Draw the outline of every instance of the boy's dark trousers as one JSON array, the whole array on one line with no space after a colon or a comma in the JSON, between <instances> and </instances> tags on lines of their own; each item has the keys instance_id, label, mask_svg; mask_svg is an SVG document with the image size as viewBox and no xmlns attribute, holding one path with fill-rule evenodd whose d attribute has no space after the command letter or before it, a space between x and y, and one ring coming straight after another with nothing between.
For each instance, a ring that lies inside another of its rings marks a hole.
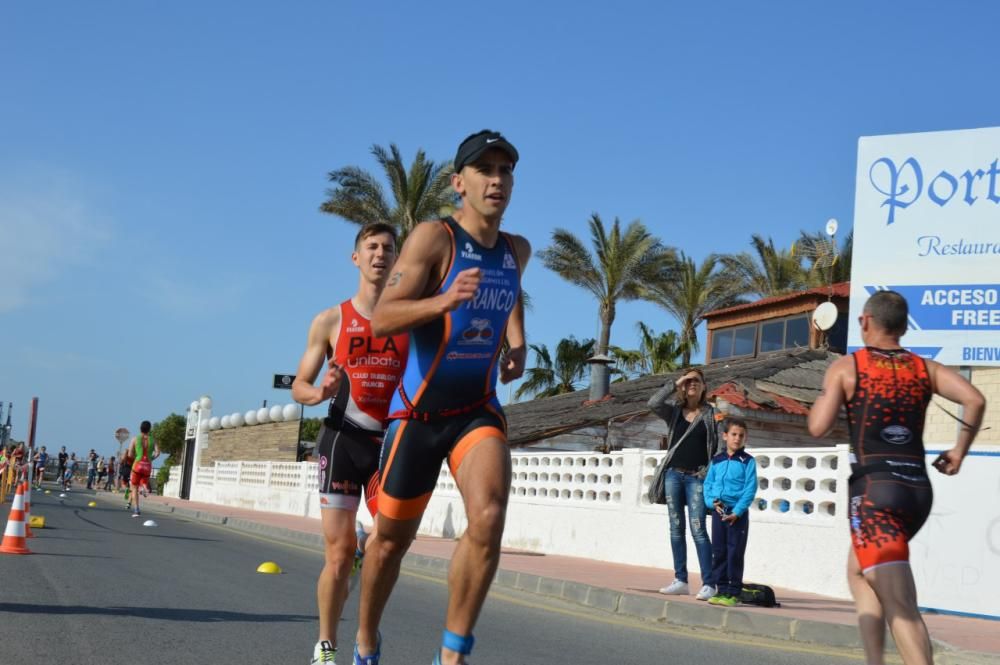
<instances>
[{"instance_id":1,"label":"boy's dark trousers","mask_svg":"<svg viewBox=\"0 0 1000 665\"><path fill-rule=\"evenodd\" d=\"M748 510L731 525L724 522L718 513L713 513L712 532L713 567L712 576L717 586L719 594L739 597L742 590L744 562L744 556L748 540L749 512Z\"/></svg>"}]
</instances>

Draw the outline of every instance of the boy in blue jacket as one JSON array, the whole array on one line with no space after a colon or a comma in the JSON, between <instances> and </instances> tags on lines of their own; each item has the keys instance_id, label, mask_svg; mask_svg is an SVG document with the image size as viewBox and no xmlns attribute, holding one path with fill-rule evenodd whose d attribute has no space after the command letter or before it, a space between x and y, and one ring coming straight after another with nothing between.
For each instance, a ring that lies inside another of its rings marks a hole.
<instances>
[{"instance_id":1,"label":"boy in blue jacket","mask_svg":"<svg viewBox=\"0 0 1000 665\"><path fill-rule=\"evenodd\" d=\"M723 422L723 437L727 449L713 458L703 487L705 504L714 506L712 530L713 567L712 576L717 585L717 594L708 600L710 604L730 607L739 604L743 580L744 556L747 544L749 521L749 508L757 490L756 464L754 458L745 451L744 446L747 436L747 426L744 420L730 416Z\"/></svg>"}]
</instances>

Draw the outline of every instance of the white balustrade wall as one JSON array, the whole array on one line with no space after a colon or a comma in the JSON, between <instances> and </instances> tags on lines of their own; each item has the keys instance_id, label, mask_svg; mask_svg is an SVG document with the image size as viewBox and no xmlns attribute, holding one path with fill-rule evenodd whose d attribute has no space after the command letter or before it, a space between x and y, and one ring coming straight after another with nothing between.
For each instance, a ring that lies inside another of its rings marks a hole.
<instances>
[{"instance_id":1,"label":"white balustrade wall","mask_svg":"<svg viewBox=\"0 0 1000 665\"><path fill-rule=\"evenodd\" d=\"M645 495L663 451L628 449L613 453L515 452L512 457L512 486L503 544L513 548L665 569L663 578L651 583L651 587L669 583L672 564L666 507L649 503ZM745 580L842 598L849 597L844 575L849 545L846 492L849 469L846 446L821 448L765 449L750 450L758 464L758 493L752 506ZM948 478L932 473L935 495L935 514L911 545L913 568L923 606L998 616L991 590L1000 588L1000 515L996 479L1000 474L1000 452L973 453L960 476ZM191 490L191 500L319 518L317 468L315 463L217 462L214 467L200 467ZM445 464L421 525L419 533L442 537L459 537L467 525L461 497ZM688 569L698 572L697 555L688 535ZM961 507L990 505L986 518ZM358 517L367 524L372 520L363 506Z\"/></svg>"},{"instance_id":2,"label":"white balustrade wall","mask_svg":"<svg viewBox=\"0 0 1000 665\"><path fill-rule=\"evenodd\" d=\"M585 557L612 562L668 568L672 567L665 505L650 505L644 495L663 452L644 449L630 449L612 454L515 452L513 458L511 494L504 545L544 553ZM760 489L751 514L751 535L747 558L746 579L844 597L848 591L841 575L829 576L830 569L842 570L848 537L842 498L838 500L838 491L846 486L846 448L764 449L756 453ZM315 463L217 462L211 467L200 467L191 490L191 500L319 518L317 467ZM467 525L462 500L446 465L442 465L437 486L421 525L421 534L448 537L460 535ZM698 561L689 535L688 570L698 572ZM360 519L368 524L370 517L362 507Z\"/></svg>"}]
</instances>

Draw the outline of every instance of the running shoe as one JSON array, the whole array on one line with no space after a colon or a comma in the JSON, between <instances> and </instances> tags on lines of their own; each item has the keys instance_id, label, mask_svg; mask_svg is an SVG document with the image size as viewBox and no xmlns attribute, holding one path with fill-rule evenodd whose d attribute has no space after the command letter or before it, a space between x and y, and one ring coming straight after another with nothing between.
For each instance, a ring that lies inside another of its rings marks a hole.
<instances>
[{"instance_id":1,"label":"running shoe","mask_svg":"<svg viewBox=\"0 0 1000 665\"><path fill-rule=\"evenodd\" d=\"M132 517L140 517L141 514L139 509L137 508L135 508L132 513Z\"/></svg>"},{"instance_id":2,"label":"running shoe","mask_svg":"<svg viewBox=\"0 0 1000 665\"><path fill-rule=\"evenodd\" d=\"M310 665L320 665L324 664L333 665L335 664L336 649L329 640L323 640L316 643L313 656Z\"/></svg>"},{"instance_id":3,"label":"running shoe","mask_svg":"<svg viewBox=\"0 0 1000 665\"><path fill-rule=\"evenodd\" d=\"M361 656L358 652L357 645L355 645L353 653L353 665L379 665L381 645L381 634L379 633L377 637L377 644L375 653L367 656Z\"/></svg>"}]
</instances>

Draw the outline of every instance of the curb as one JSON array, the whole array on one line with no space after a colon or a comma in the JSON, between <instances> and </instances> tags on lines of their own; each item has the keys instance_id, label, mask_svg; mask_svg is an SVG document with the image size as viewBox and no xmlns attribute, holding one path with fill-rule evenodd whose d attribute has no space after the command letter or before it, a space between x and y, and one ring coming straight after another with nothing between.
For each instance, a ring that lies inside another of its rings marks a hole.
<instances>
[{"instance_id":1,"label":"curb","mask_svg":"<svg viewBox=\"0 0 1000 665\"><path fill-rule=\"evenodd\" d=\"M664 623L681 627L716 630L737 635L744 635L838 649L860 651L863 647L856 626L807 620L768 614L766 610L723 608L666 600L563 580L499 569L491 585L558 599L600 611L654 623ZM231 528L238 531L265 536L301 545L312 546L321 552L324 545L322 535L267 525L243 518L237 518L175 506L146 503L147 509ZM1000 665L1000 654L972 652L958 649L932 638L935 665ZM403 568L446 575L450 564L448 559L412 553L406 553ZM886 636L886 654L899 659L891 635Z\"/></svg>"}]
</instances>

